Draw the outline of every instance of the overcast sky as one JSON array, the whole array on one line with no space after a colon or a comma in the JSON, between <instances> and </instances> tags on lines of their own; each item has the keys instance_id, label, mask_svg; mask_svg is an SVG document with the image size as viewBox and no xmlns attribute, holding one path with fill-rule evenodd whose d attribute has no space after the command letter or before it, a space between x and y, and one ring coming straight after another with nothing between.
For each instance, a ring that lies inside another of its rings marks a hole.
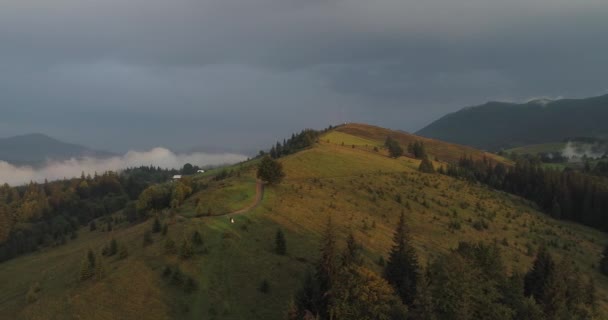
<instances>
[{"instance_id":1,"label":"overcast sky","mask_svg":"<svg viewBox=\"0 0 608 320\"><path fill-rule=\"evenodd\" d=\"M199 146L210 148L226 145L233 151L255 150L304 127L318 128L347 121L365 122L414 132L443 114L490 100L522 101L536 97L581 97L604 94L608 88L608 1L602 0L276 0L5 0L0 3L0 137L39 131L64 140L117 152L163 146L177 151Z\"/></svg>"}]
</instances>

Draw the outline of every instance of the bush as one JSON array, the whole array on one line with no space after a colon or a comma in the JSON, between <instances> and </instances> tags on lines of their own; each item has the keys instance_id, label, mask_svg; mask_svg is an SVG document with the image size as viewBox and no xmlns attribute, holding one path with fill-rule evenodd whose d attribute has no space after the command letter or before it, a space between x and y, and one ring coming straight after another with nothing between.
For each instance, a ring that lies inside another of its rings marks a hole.
<instances>
[{"instance_id":1,"label":"bush","mask_svg":"<svg viewBox=\"0 0 608 320\"><path fill-rule=\"evenodd\" d=\"M270 286L269 282L265 279L260 283L260 285L258 289L260 292L265 294L269 292L270 290Z\"/></svg>"}]
</instances>

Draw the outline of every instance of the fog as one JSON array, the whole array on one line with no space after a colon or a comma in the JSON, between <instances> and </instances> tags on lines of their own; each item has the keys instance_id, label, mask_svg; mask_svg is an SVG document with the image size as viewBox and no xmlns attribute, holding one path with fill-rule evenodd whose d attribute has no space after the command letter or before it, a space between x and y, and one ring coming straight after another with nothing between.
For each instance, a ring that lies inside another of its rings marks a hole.
<instances>
[{"instance_id":1,"label":"fog","mask_svg":"<svg viewBox=\"0 0 608 320\"><path fill-rule=\"evenodd\" d=\"M585 143L568 142L562 151L562 156L563 156L574 161L575 160L580 159L584 157L589 158L595 158L595 159L603 157L608 151L606 144L596 143L593 144Z\"/></svg>"},{"instance_id":2,"label":"fog","mask_svg":"<svg viewBox=\"0 0 608 320\"><path fill-rule=\"evenodd\" d=\"M0 161L0 183L7 183L11 185L21 185L31 181L42 182L46 179L53 180L80 176L82 172L86 174L102 173L108 171L118 171L125 168L146 165L157 166L163 168L180 168L187 163L199 166L216 165L240 162L248 158L243 155L231 153L221 153L217 154L205 153L176 154L165 148L157 147L145 152L130 151L121 156L101 159L88 157L78 159L74 158L63 161L48 161L44 166L37 168L26 166L17 166L4 161Z\"/></svg>"}]
</instances>

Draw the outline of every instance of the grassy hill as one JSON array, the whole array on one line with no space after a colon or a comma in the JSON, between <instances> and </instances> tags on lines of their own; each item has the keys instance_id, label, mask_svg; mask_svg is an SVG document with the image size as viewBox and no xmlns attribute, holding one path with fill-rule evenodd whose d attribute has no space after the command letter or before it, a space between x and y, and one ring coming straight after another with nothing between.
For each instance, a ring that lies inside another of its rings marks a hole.
<instances>
[{"instance_id":1,"label":"grassy hill","mask_svg":"<svg viewBox=\"0 0 608 320\"><path fill-rule=\"evenodd\" d=\"M434 122L417 132L417 134L446 141L464 144L488 150L494 150L507 149L526 145L548 143L575 137L608 137L608 128L604 119L608 118L608 95L583 99L566 99L551 101L533 101L521 104L497 102L491 102L478 106L465 108L457 112L449 114Z\"/></svg>"},{"instance_id":2,"label":"grassy hill","mask_svg":"<svg viewBox=\"0 0 608 320\"><path fill-rule=\"evenodd\" d=\"M582 272L592 275L596 280L601 311L608 316L608 279L597 272L597 261L602 249L608 242L608 235L576 224L554 220L540 213L528 202L520 198L445 176L418 172L419 160L406 157L391 159L381 147L387 134L404 144L417 138L412 135L359 124L343 126L325 133L313 147L280 159L287 177L280 185L267 187L260 205L245 214L198 216L192 212L200 201L218 215L254 202L256 160L231 167L233 175L219 182L212 179L220 170L213 170L194 177L195 182L207 185L206 189L189 197L181 208L159 212L160 220L168 225L168 235L152 234L153 244L143 247L144 232L151 229L152 220L133 226L121 222L109 232L82 228L77 239L71 240L65 245L20 257L0 264L0 315L15 319L281 319L306 270L311 268L317 257L320 235L328 215L332 216L341 239L351 230L363 246L366 265L379 272L380 268L375 262L382 256L386 257L392 242L392 233L401 211L405 213L422 266L430 259L455 247L459 241L480 241L500 243L509 270L523 272L530 267L534 253L541 244L546 244L554 255L573 257ZM124 259L112 257L102 259L107 275L101 280L78 281L80 266L88 248L99 252L112 238L127 246L130 255ZM186 260L165 252L165 240L170 237L178 243L196 230L202 234L204 244L196 248L194 258ZM426 139L430 155L442 161L457 159L465 153L481 158L484 154L473 149ZM199 289L187 294L162 272L168 267L196 280ZM278 256L273 251L275 233L280 227L286 235L288 256ZM265 293L258 290L264 280L268 282L269 290ZM483 220L488 229L476 228L476 222ZM37 285L41 289L35 294L27 294Z\"/></svg>"}]
</instances>

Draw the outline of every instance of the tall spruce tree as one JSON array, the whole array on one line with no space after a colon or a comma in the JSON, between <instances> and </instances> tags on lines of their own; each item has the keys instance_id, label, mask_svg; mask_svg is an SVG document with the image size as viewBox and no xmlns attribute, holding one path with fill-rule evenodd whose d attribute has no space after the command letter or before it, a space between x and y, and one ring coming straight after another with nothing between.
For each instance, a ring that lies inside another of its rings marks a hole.
<instances>
[{"instance_id":1,"label":"tall spruce tree","mask_svg":"<svg viewBox=\"0 0 608 320\"><path fill-rule=\"evenodd\" d=\"M419 273L419 268L418 259L415 250L410 242L405 223L404 213L402 212L396 229L394 235L393 246L389 255L388 261L384 270L384 277L393 287L398 295L407 306L412 306L416 295L416 289Z\"/></svg>"},{"instance_id":2,"label":"tall spruce tree","mask_svg":"<svg viewBox=\"0 0 608 320\"><path fill-rule=\"evenodd\" d=\"M537 302L541 301L544 295L545 288L549 279L555 271L555 263L552 257L545 247L541 247L537 254L531 270L524 276L524 287L526 296L533 296Z\"/></svg>"},{"instance_id":3,"label":"tall spruce tree","mask_svg":"<svg viewBox=\"0 0 608 320\"><path fill-rule=\"evenodd\" d=\"M328 314L332 299L331 292L334 279L337 271L336 262L336 241L335 228L332 222L331 216L329 216L327 222L323 236L320 251L321 255L316 268L316 277L319 287L320 296L319 309L319 313L322 318L328 318Z\"/></svg>"}]
</instances>

